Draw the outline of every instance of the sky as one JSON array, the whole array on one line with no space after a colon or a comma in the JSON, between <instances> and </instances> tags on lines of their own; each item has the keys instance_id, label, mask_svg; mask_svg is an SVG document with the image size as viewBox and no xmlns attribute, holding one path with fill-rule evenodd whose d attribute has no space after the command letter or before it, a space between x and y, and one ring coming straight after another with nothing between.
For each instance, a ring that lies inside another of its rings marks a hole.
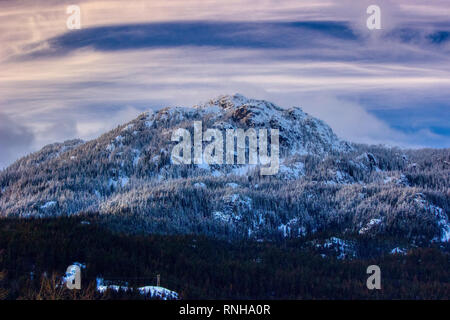
<instances>
[{"instance_id":1,"label":"sky","mask_svg":"<svg viewBox=\"0 0 450 320\"><path fill-rule=\"evenodd\" d=\"M0 168L5 167L23 155L38 150L46 144L77 138L89 140L136 117L144 111L169 106L192 106L223 94L239 93L250 98L265 99L284 107L297 106L328 123L340 138L355 142L415 148L425 147L450 148L450 1L388 0L311 0L226 0L76 1L0 1ZM381 30L369 30L366 25L368 5L379 5L381 14ZM81 30L69 30L66 23L69 16L66 11L68 5L78 5L81 10Z\"/></svg>"}]
</instances>

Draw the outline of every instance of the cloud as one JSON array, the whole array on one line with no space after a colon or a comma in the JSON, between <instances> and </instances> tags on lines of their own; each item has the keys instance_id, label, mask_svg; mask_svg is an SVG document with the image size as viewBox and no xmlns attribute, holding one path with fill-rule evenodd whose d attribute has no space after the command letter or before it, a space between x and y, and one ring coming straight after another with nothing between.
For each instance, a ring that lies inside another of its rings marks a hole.
<instances>
[{"instance_id":1,"label":"cloud","mask_svg":"<svg viewBox=\"0 0 450 320\"><path fill-rule=\"evenodd\" d=\"M370 33L365 26L367 1L320 1L230 0L78 1L82 11L82 30L67 31L65 7L72 2L51 1L41 4L14 1L0 2L0 110L12 120L23 125L34 137L30 144L22 144L31 151L48 143L76 137L90 139L133 118L146 109L155 109L170 105L190 106L222 94L240 92L247 96L276 102L282 106L297 105L330 123L337 133L348 140L373 143L381 142L406 146L420 145L438 147L448 146L449 126L443 121L450 106L450 25L440 9L446 5L441 1L426 4L430 7L421 15L421 0L378 1L382 11L382 32Z\"/></svg>"},{"instance_id":2,"label":"cloud","mask_svg":"<svg viewBox=\"0 0 450 320\"><path fill-rule=\"evenodd\" d=\"M30 130L25 126L20 123L15 121L5 114L0 113L0 169L5 167L20 156L25 154L26 152L30 150L34 140L34 136L31 130Z\"/></svg>"},{"instance_id":3,"label":"cloud","mask_svg":"<svg viewBox=\"0 0 450 320\"><path fill-rule=\"evenodd\" d=\"M0 92L5 110L10 114L19 114L36 135L36 146L72 138L90 139L133 118L146 109L155 109L169 105L190 106L221 94L240 92L248 96L278 102L282 106L299 105L330 124L340 136L352 141L410 146L414 144L414 133L391 129L404 116L398 115L383 121L367 110L378 106L391 109L400 106L404 108L417 108L417 102L431 96L443 98L450 83L449 71L433 61L414 64L393 62L386 64L362 61L340 61L336 59L309 60L301 56L309 49L312 53L317 48L275 51L263 49L242 49L200 48L185 48L102 51L91 49L78 50L66 56L44 58L20 63L21 73L16 73L16 63L6 64L1 75ZM421 114L420 118L437 118L448 105L444 104L428 113ZM421 139L420 145L439 146L437 137L428 134L428 140ZM362 104L350 103L370 96L372 101ZM415 120L406 109L410 121Z\"/></svg>"},{"instance_id":4,"label":"cloud","mask_svg":"<svg viewBox=\"0 0 450 320\"><path fill-rule=\"evenodd\" d=\"M151 1L133 0L126 1L80 0L76 3L81 7L82 29L135 24L153 24L173 22L211 21L248 22L331 21L348 22L360 33L369 34L364 22L367 18L366 9L373 1L365 0L357 1L349 0L341 1L319 0L302 1L294 0L178 0L155 0ZM70 1L49 0L45 2L15 1L0 1L0 16L2 20L0 27L0 59L29 52L36 48L36 43L45 44L47 40L67 33L66 22L66 7L74 3ZM382 10L383 29L388 30L401 24L412 26L419 22L448 22L448 3L443 0L428 1L418 0L377 0Z\"/></svg>"},{"instance_id":5,"label":"cloud","mask_svg":"<svg viewBox=\"0 0 450 320\"><path fill-rule=\"evenodd\" d=\"M384 30L375 37L367 36L367 27L365 33L352 29L350 23L333 21L262 22L219 22L197 21L195 22L174 22L118 25L95 27L68 32L46 40L35 42L21 54L14 55L14 59L20 61L24 59L36 59L48 56L66 55L81 49L93 49L99 51L118 51L189 47L234 49L279 50L296 50L300 57L315 60L370 60L374 62L389 62L402 60L413 61L420 61L431 57L442 60L447 52L446 44L450 42L450 26L430 25L426 29L421 25L395 28ZM386 45L391 49L386 51Z\"/></svg>"},{"instance_id":6,"label":"cloud","mask_svg":"<svg viewBox=\"0 0 450 320\"><path fill-rule=\"evenodd\" d=\"M188 47L199 47L204 48L211 47L229 49L303 49L314 48L318 51L333 46L349 46L345 42L355 42L359 39L346 22L320 21L274 22L219 22L197 21L195 22L169 22L161 23L117 25L86 28L65 33L30 46L24 54L14 56L20 61L24 59L33 59L55 55L65 55L81 49L91 48L100 51L110 51Z\"/></svg>"},{"instance_id":7,"label":"cloud","mask_svg":"<svg viewBox=\"0 0 450 320\"><path fill-rule=\"evenodd\" d=\"M424 147L415 139L414 135L408 135L398 130L393 129L386 123L367 111L364 107L354 102L345 100L330 96L321 96L310 97L304 101L303 109L309 113L323 120L332 127L336 134L342 138L353 142L371 144L384 144L393 146L408 147Z\"/></svg>"},{"instance_id":8,"label":"cloud","mask_svg":"<svg viewBox=\"0 0 450 320\"><path fill-rule=\"evenodd\" d=\"M138 116L144 110L141 108L137 108L133 106L125 106L124 108L120 108L107 114L103 112L95 112L95 108L91 113L92 115L88 117L84 117L77 119L76 129L79 137L86 140L95 138L119 125L125 124L127 122L132 120Z\"/></svg>"}]
</instances>

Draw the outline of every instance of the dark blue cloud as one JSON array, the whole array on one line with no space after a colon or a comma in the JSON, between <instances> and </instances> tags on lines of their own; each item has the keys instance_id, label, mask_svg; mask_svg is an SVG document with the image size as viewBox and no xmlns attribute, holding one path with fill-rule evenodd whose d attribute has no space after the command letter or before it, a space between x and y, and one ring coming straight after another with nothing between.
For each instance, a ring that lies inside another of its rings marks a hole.
<instances>
[{"instance_id":1,"label":"dark blue cloud","mask_svg":"<svg viewBox=\"0 0 450 320\"><path fill-rule=\"evenodd\" d=\"M438 44L443 44L450 41L450 31L446 30L438 29L428 30L420 28L410 28L400 27L402 28L395 29L388 33L385 38L397 41L403 43L414 44L423 44L427 45Z\"/></svg>"},{"instance_id":2,"label":"dark blue cloud","mask_svg":"<svg viewBox=\"0 0 450 320\"><path fill-rule=\"evenodd\" d=\"M71 50L89 47L99 50L106 51L148 48L165 48L185 46L208 46L228 48L256 48L260 49L277 48L304 48L312 45L316 46L323 45L322 37L332 38L343 41L355 41L359 38L345 22L259 22L255 23L235 22L171 22L169 23L160 23L108 26L90 28L67 32L60 36L49 40L51 50L38 52L41 54L63 54Z\"/></svg>"},{"instance_id":3,"label":"dark blue cloud","mask_svg":"<svg viewBox=\"0 0 450 320\"><path fill-rule=\"evenodd\" d=\"M417 144L438 148L450 148L450 128L448 124L448 119L450 119L450 103L446 101L430 99L427 102L426 99L420 99L423 101L416 101L414 105L411 101L407 101L408 105L403 105L398 103L394 109L388 107L371 111L378 118L390 124L392 128L410 135L415 134ZM420 132L428 132L437 136L431 137L427 135L420 136Z\"/></svg>"},{"instance_id":4,"label":"dark blue cloud","mask_svg":"<svg viewBox=\"0 0 450 320\"><path fill-rule=\"evenodd\" d=\"M100 51L111 51L162 48L193 47L211 47L229 49L256 49L260 50L277 49L277 59L282 60L289 59L284 55L289 54L288 49L300 49L301 58L310 60L345 61L355 60L376 62L427 61L434 58L436 47L450 41L450 26L441 24L426 28L415 26L400 27L381 34L381 46L374 46L369 40L369 34L363 34L352 29L348 23L331 21L293 22L221 22L196 21L198 22L173 22L106 26L70 31L49 40L46 49L29 50L30 54L15 58L22 59L31 59L43 56L64 55L78 49L89 48ZM395 44L394 50L385 50ZM415 50L410 44L422 50ZM409 45L400 49L401 44ZM37 49L41 44L33 44ZM444 54L446 49L442 47Z\"/></svg>"},{"instance_id":5,"label":"dark blue cloud","mask_svg":"<svg viewBox=\"0 0 450 320\"><path fill-rule=\"evenodd\" d=\"M437 31L433 33L429 35L428 34L428 38L432 43L441 44L450 41L450 32L446 31Z\"/></svg>"}]
</instances>

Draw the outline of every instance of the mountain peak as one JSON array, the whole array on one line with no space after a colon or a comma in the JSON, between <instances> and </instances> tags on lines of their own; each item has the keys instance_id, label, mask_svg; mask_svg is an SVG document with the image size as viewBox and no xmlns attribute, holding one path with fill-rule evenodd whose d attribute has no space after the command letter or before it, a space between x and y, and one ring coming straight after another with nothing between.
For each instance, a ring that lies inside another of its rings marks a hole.
<instances>
[{"instance_id":1,"label":"mountain peak","mask_svg":"<svg viewBox=\"0 0 450 320\"><path fill-rule=\"evenodd\" d=\"M232 110L245 108L249 109L264 109L282 111L283 109L270 102L264 100L260 100L248 98L241 94L237 93L233 95L222 95L217 97L210 100L206 103L200 106L204 108L215 107L219 107L224 110Z\"/></svg>"},{"instance_id":2,"label":"mountain peak","mask_svg":"<svg viewBox=\"0 0 450 320\"><path fill-rule=\"evenodd\" d=\"M162 109L154 114L151 118L156 127L174 128L188 124L187 120L201 120L208 126L221 129L238 128L262 128L279 129L280 135L280 150L282 155L305 154L326 154L330 152L349 151L351 148L348 143L340 140L326 123L307 114L298 107L293 107L288 109L282 108L269 101L248 98L240 94L222 95L212 99L203 104L197 105L192 108L170 107Z\"/></svg>"},{"instance_id":3,"label":"mountain peak","mask_svg":"<svg viewBox=\"0 0 450 320\"><path fill-rule=\"evenodd\" d=\"M425 237L447 241L450 227L443 202L427 196L427 189L417 196L417 168L409 167L404 155L393 149L352 145L340 140L326 123L305 113L299 108L284 109L264 100L251 99L237 94L215 98L200 107L168 107L151 114L146 113L88 142L76 140L47 146L40 151L23 158L0 173L0 216L29 217L48 217L86 213L99 214L99 219L112 226L118 223L130 231L167 232L216 232L220 236L228 237L232 234L257 238L273 237L282 232L282 236L299 236L319 230L336 230L337 225L345 232L350 231L365 233L383 232L392 228L408 237L412 232ZM201 121L203 131L213 127L223 132L230 129L279 129L279 171L272 178L261 177L257 165L243 164L201 164L174 165L170 156L175 144L171 137L175 129L186 128L192 136L195 121ZM446 175L441 162L435 162L435 188L445 189L445 181L439 178ZM428 161L428 153L407 153L415 162ZM406 207L414 212L409 221L400 220ZM385 194L394 190L393 197L402 202L393 204ZM377 210L369 203L377 196L381 204ZM445 150L439 155L445 161L448 157ZM423 227L417 222L423 220ZM407 227L410 220L413 227Z\"/></svg>"}]
</instances>

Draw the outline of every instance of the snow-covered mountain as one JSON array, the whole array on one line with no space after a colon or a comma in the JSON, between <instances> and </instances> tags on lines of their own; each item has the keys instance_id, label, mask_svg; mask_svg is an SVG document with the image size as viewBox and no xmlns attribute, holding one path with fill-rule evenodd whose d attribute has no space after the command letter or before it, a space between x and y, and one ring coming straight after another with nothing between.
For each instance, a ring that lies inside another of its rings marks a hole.
<instances>
[{"instance_id":1,"label":"snow-covered mountain","mask_svg":"<svg viewBox=\"0 0 450 320\"><path fill-rule=\"evenodd\" d=\"M343 234L349 233L365 237L378 234L385 234L407 239L448 241L449 224L448 219L449 203L450 150L404 150L379 146L356 145L340 140L326 123L307 114L297 107L285 109L266 101L245 98L241 95L219 97L193 107L168 107L155 112L144 113L131 122L124 124L94 140L86 142L75 140L52 144L19 160L0 173L0 214L4 217L35 217L86 214L123 230L168 233L198 233L223 237L247 237L253 239L272 237L299 237L322 231ZM185 128L192 132L194 121L202 121L204 128L277 128L280 133L280 168L275 176L260 176L255 165L173 165L170 156L174 143L170 141L173 131L178 128Z\"/></svg>"}]
</instances>

